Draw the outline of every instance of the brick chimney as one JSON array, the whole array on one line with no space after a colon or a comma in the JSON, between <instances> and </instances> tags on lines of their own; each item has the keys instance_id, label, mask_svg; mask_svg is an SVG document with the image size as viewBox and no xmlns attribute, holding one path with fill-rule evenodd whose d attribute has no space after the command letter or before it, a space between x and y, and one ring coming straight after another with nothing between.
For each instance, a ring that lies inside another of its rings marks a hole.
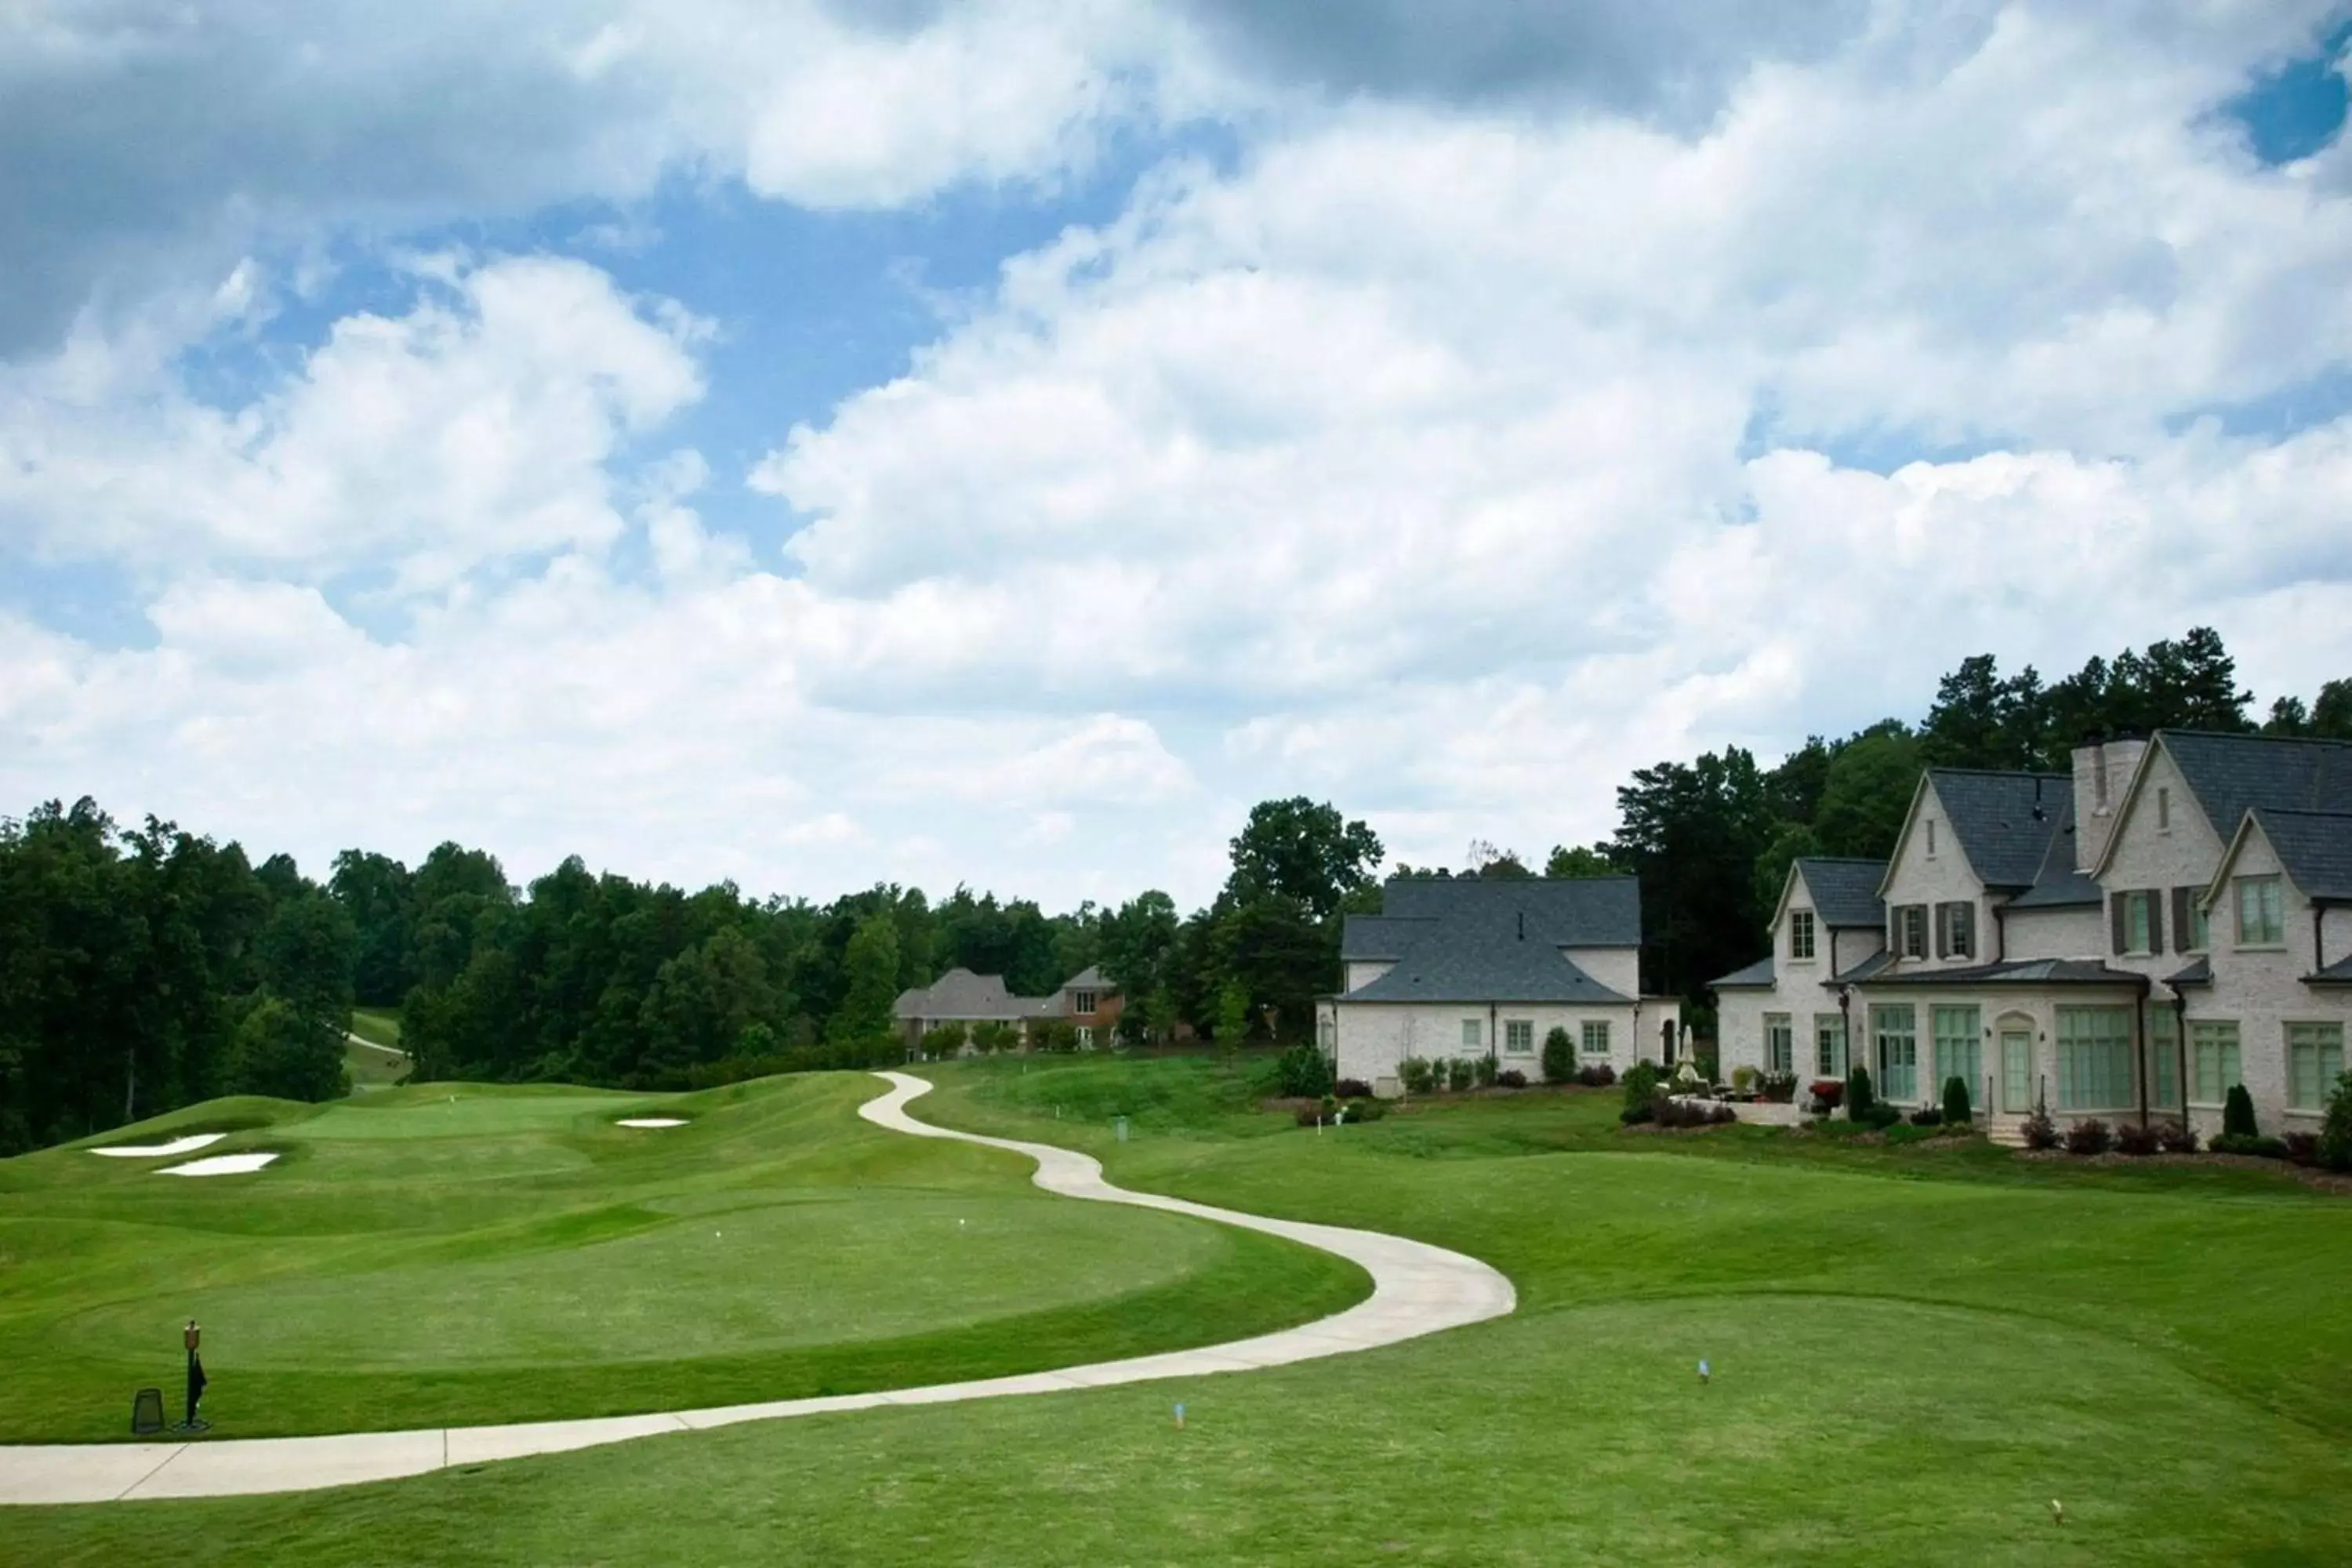
<instances>
[{"instance_id":1,"label":"brick chimney","mask_svg":"<svg viewBox=\"0 0 2352 1568\"><path fill-rule=\"evenodd\" d=\"M2087 873L2096 865L2113 835L2126 792L2148 743L2143 740L2097 741L2074 749L2072 755L2076 870Z\"/></svg>"}]
</instances>

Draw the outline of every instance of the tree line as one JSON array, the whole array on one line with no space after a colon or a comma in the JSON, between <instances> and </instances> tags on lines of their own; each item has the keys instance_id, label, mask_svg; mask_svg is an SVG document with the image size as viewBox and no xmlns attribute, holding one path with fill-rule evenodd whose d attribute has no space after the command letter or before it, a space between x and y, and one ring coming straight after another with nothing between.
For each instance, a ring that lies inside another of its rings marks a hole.
<instances>
[{"instance_id":1,"label":"tree line","mask_svg":"<svg viewBox=\"0 0 2352 1568\"><path fill-rule=\"evenodd\" d=\"M0 822L0 1153L72 1138L226 1092L322 1099L344 1092L342 1046L353 1004L399 1012L417 1077L672 1089L775 1071L878 1065L904 1049L891 1025L896 995L957 966L1002 976L1014 994L1044 995L1093 964L1129 999L1122 1026L1132 1037L1299 1038L1310 1028L1314 998L1338 986L1339 931L1348 912L1377 909L1384 847L1372 829L1330 805L1300 797L1260 803L1230 844L1228 878L1210 905L1185 916L1163 890L1061 914L961 887L935 903L919 889L884 884L832 900L746 897L730 882L692 892L590 870L575 857L522 888L489 853L445 842L415 866L357 848L339 855L320 884L282 854L252 865L243 850L152 819L126 830L87 800ZM1923 721L1888 719L1835 741L1817 735L1769 768L1740 747L1641 768L1618 792L1619 826L1599 844L1553 848L1542 875L1634 874L1643 885L1645 986L1703 1008L1705 983L1754 957L1789 861L1801 855L1886 856L1925 766L2065 769L2076 743L2167 726L2352 739L2352 681L2330 681L2310 703L2283 698L2258 725L2220 637L2202 627L2046 683L2031 666L2005 676L1990 654L1967 659L1944 678ZM1464 876L1534 876L1514 853L1480 845Z\"/></svg>"}]
</instances>

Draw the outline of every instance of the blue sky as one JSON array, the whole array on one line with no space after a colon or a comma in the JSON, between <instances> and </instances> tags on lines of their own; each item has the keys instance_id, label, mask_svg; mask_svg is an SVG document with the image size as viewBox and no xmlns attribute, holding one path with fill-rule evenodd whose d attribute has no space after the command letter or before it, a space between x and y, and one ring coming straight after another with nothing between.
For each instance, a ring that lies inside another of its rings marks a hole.
<instances>
[{"instance_id":1,"label":"blue sky","mask_svg":"<svg viewBox=\"0 0 2352 1568\"><path fill-rule=\"evenodd\" d=\"M414 857L445 837L488 846L526 878L570 851L627 872L820 896L879 879L988 886L1064 904L1158 887L1204 899L1250 801L1303 791L1371 818L1400 859L1450 864L1477 837L1532 854L1604 833L1630 768L1733 742L1776 751L1922 704L1941 670L1982 648L2048 668L2211 623L2263 700L2352 671L2352 159L2342 132L2352 23L2340 4L2137 7L2126 17L2058 4L1328 7L1001 0L955 8L556 0L496 15L425 5L396 35L372 6L56 9L0 23L0 265L23 284L0 303L0 782L13 808L79 793L298 854L314 869L348 843Z\"/></svg>"}]
</instances>

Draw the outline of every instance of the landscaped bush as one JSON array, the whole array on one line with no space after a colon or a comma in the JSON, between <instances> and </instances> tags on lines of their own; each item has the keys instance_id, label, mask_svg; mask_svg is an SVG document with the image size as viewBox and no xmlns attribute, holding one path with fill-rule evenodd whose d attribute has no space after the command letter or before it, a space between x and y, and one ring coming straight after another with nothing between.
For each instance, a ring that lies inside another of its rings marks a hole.
<instances>
[{"instance_id":1,"label":"landscaped bush","mask_svg":"<svg viewBox=\"0 0 2352 1568\"><path fill-rule=\"evenodd\" d=\"M1690 1128L1732 1123L1738 1117L1728 1105L1710 1100L1675 1098L1662 1095L1654 1101L1654 1117L1659 1126L1673 1128Z\"/></svg>"},{"instance_id":2,"label":"landscaped bush","mask_svg":"<svg viewBox=\"0 0 2352 1568\"><path fill-rule=\"evenodd\" d=\"M2305 1131L2290 1131L2284 1135L2283 1142L2285 1146L2287 1158L2295 1164L2316 1167L2319 1163L2319 1138L2316 1133Z\"/></svg>"},{"instance_id":3,"label":"landscaped bush","mask_svg":"<svg viewBox=\"0 0 2352 1568\"><path fill-rule=\"evenodd\" d=\"M1455 1058L1446 1060L1445 1067L1448 1089L1455 1092L1466 1091L1473 1087L1475 1080L1476 1067L1470 1058Z\"/></svg>"},{"instance_id":4,"label":"landscaped bush","mask_svg":"<svg viewBox=\"0 0 2352 1568\"><path fill-rule=\"evenodd\" d=\"M1823 1115L1834 1110L1843 1100L1846 1086L1843 1080L1821 1079L1809 1084L1809 1092Z\"/></svg>"},{"instance_id":5,"label":"landscaped bush","mask_svg":"<svg viewBox=\"0 0 2352 1568\"><path fill-rule=\"evenodd\" d=\"M2330 1097L2318 1139L2320 1163L2334 1171L2352 1171L2352 1072L2340 1075Z\"/></svg>"},{"instance_id":6,"label":"landscaped bush","mask_svg":"<svg viewBox=\"0 0 2352 1568\"><path fill-rule=\"evenodd\" d=\"M2087 1156L2104 1153L2108 1150L2113 1141L2110 1130L2105 1121L2095 1118L2076 1122L2067 1130L2064 1139L2065 1147L2072 1154Z\"/></svg>"},{"instance_id":7,"label":"landscaped bush","mask_svg":"<svg viewBox=\"0 0 2352 1568\"><path fill-rule=\"evenodd\" d=\"M2162 1145L2161 1129L2152 1125L2146 1126L2134 1122L2125 1122L2115 1128L2115 1145L2118 1152L2133 1156L2149 1156L2158 1152Z\"/></svg>"},{"instance_id":8,"label":"landscaped bush","mask_svg":"<svg viewBox=\"0 0 2352 1568\"><path fill-rule=\"evenodd\" d=\"M1332 1091L1343 1100L1367 1100L1372 1098L1373 1090L1365 1080L1352 1079L1337 1079Z\"/></svg>"},{"instance_id":9,"label":"landscaped bush","mask_svg":"<svg viewBox=\"0 0 2352 1568\"><path fill-rule=\"evenodd\" d=\"M2053 1121L2047 1113L2046 1106L2037 1105L2036 1109L2023 1122L2021 1129L2025 1147L2033 1151L2049 1151L2058 1148L2063 1140Z\"/></svg>"},{"instance_id":10,"label":"landscaped bush","mask_svg":"<svg viewBox=\"0 0 2352 1568\"><path fill-rule=\"evenodd\" d=\"M1966 1123L1972 1121L1972 1109L1968 1082L1956 1075L1948 1079L1944 1086L1942 1111L1943 1119L1948 1123Z\"/></svg>"},{"instance_id":11,"label":"landscaped bush","mask_svg":"<svg viewBox=\"0 0 2352 1568\"><path fill-rule=\"evenodd\" d=\"M1515 1068L1503 1070L1496 1074L1495 1082L1496 1086L1508 1089L1524 1089L1528 1087L1528 1081L1524 1072Z\"/></svg>"},{"instance_id":12,"label":"landscaped bush","mask_svg":"<svg viewBox=\"0 0 2352 1568\"><path fill-rule=\"evenodd\" d=\"M1736 1094L1746 1096L1755 1092L1755 1086L1760 1075L1755 1068L1745 1065L1736 1068L1732 1076L1731 1086Z\"/></svg>"},{"instance_id":13,"label":"landscaped bush","mask_svg":"<svg viewBox=\"0 0 2352 1568\"><path fill-rule=\"evenodd\" d=\"M1656 1113L1656 1102L1660 1089L1660 1073L1655 1066L1646 1061L1634 1063L1623 1077L1623 1104L1621 1113L1621 1121L1628 1125L1653 1120Z\"/></svg>"},{"instance_id":14,"label":"landscaped bush","mask_svg":"<svg viewBox=\"0 0 2352 1568\"><path fill-rule=\"evenodd\" d=\"M1790 1103L1793 1100L1797 1084L1796 1076L1792 1073L1767 1073L1759 1079L1759 1091L1766 1100L1776 1103Z\"/></svg>"},{"instance_id":15,"label":"landscaped bush","mask_svg":"<svg viewBox=\"0 0 2352 1568\"><path fill-rule=\"evenodd\" d=\"M1490 1087L1496 1082L1498 1075L1498 1065L1493 1057L1483 1056L1473 1059L1474 1082L1476 1087Z\"/></svg>"},{"instance_id":16,"label":"landscaped bush","mask_svg":"<svg viewBox=\"0 0 2352 1568\"><path fill-rule=\"evenodd\" d=\"M1555 1026L1547 1033L1540 1059L1545 1080L1557 1083L1569 1081L1576 1073L1575 1045L1565 1026Z\"/></svg>"},{"instance_id":17,"label":"landscaped bush","mask_svg":"<svg viewBox=\"0 0 2352 1568\"><path fill-rule=\"evenodd\" d=\"M2223 1123L2223 1136L2252 1139L2261 1135L2250 1094L2242 1084L2231 1086L2225 1100Z\"/></svg>"},{"instance_id":18,"label":"landscaped bush","mask_svg":"<svg viewBox=\"0 0 2352 1568\"><path fill-rule=\"evenodd\" d=\"M1602 1088L1613 1086L1617 1080L1617 1076L1612 1067L1607 1063L1591 1063L1580 1068L1577 1077L1580 1083L1585 1087Z\"/></svg>"},{"instance_id":19,"label":"landscaped bush","mask_svg":"<svg viewBox=\"0 0 2352 1568\"><path fill-rule=\"evenodd\" d=\"M2256 1134L2252 1136L2225 1132L2212 1139L2210 1147L2214 1153L2243 1155L2279 1160L2286 1160L2289 1152L2286 1143L2279 1138Z\"/></svg>"},{"instance_id":20,"label":"landscaped bush","mask_svg":"<svg viewBox=\"0 0 2352 1568\"><path fill-rule=\"evenodd\" d=\"M1900 1108L1883 1101L1874 1101L1866 1112L1858 1118L1851 1118L1868 1127L1883 1130L1902 1124L1904 1118Z\"/></svg>"},{"instance_id":21,"label":"landscaped bush","mask_svg":"<svg viewBox=\"0 0 2352 1568\"><path fill-rule=\"evenodd\" d=\"M960 1053L966 1040L964 1026L950 1024L941 1026L924 1032L920 1038L919 1048L924 1056L932 1059L943 1060L951 1058Z\"/></svg>"},{"instance_id":22,"label":"landscaped bush","mask_svg":"<svg viewBox=\"0 0 2352 1568\"><path fill-rule=\"evenodd\" d=\"M1405 1058L1399 1064L1400 1082L1407 1094L1428 1094L1435 1091L1441 1085L1441 1070L1435 1063L1423 1058Z\"/></svg>"},{"instance_id":23,"label":"landscaped bush","mask_svg":"<svg viewBox=\"0 0 2352 1568\"><path fill-rule=\"evenodd\" d=\"M1943 1111L1936 1107L1923 1107L1911 1111L1907 1118L1908 1122L1915 1127L1930 1128L1942 1126L1945 1119Z\"/></svg>"},{"instance_id":24,"label":"landscaped bush","mask_svg":"<svg viewBox=\"0 0 2352 1568\"><path fill-rule=\"evenodd\" d=\"M1874 1088L1867 1068L1856 1063L1849 1071L1846 1080L1844 1100L1850 1118L1858 1121L1868 1121L1874 1100Z\"/></svg>"},{"instance_id":25,"label":"landscaped bush","mask_svg":"<svg viewBox=\"0 0 2352 1568\"><path fill-rule=\"evenodd\" d=\"M1319 1048L1313 1044L1301 1043L1286 1049L1277 1059L1276 1067L1278 1091L1285 1098L1310 1098L1324 1095L1333 1089L1333 1079L1330 1066Z\"/></svg>"},{"instance_id":26,"label":"landscaped bush","mask_svg":"<svg viewBox=\"0 0 2352 1568\"><path fill-rule=\"evenodd\" d=\"M2200 1146L2200 1137L2194 1126L2184 1120L2173 1120L2161 1124L2158 1131L2160 1147L2167 1153L2195 1153Z\"/></svg>"}]
</instances>

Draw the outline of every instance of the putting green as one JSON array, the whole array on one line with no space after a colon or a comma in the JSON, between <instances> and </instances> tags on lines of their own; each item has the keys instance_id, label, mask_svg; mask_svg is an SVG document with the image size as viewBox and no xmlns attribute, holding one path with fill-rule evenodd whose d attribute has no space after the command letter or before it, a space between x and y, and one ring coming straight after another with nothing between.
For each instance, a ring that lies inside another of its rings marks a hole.
<instances>
[{"instance_id":1,"label":"putting green","mask_svg":"<svg viewBox=\"0 0 2352 1568\"><path fill-rule=\"evenodd\" d=\"M424 1085L324 1107L226 1101L106 1137L110 1142L154 1141L208 1122L231 1129L207 1153L278 1150L268 1170L198 1184L159 1180L155 1162L102 1159L68 1148L0 1163L0 1331L27 1352L18 1374L0 1382L0 1441L120 1437L131 1389L173 1381L179 1324L202 1321L215 1430L241 1436L543 1419L857 1390L1024 1371L1240 1337L1339 1310L1369 1289L1360 1270L1319 1253L1183 1216L1071 1202L1035 1191L1019 1156L885 1132L854 1115L881 1087L867 1075L819 1075L668 1100L589 1091ZM656 1112L688 1117L688 1125L650 1133L614 1126L618 1117Z\"/></svg>"}]
</instances>

